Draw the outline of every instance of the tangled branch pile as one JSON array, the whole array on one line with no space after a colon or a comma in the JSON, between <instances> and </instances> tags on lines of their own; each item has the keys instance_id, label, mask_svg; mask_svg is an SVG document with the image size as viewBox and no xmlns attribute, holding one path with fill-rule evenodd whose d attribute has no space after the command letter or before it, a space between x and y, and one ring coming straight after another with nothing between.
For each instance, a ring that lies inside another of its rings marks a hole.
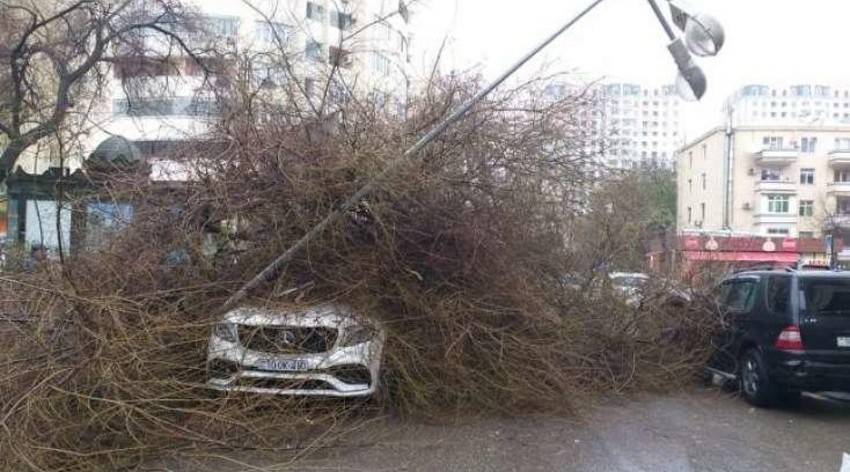
<instances>
[{"instance_id":1,"label":"tangled branch pile","mask_svg":"<svg viewBox=\"0 0 850 472\"><path fill-rule=\"evenodd\" d=\"M61 265L3 278L3 304L25 320L5 336L0 462L4 470L118 470L167 451L220 447L282 448L331 442L335 423L365 405L251 395L211 396L203 386L206 341L225 299L356 190L400 156L406 147L475 89L465 78L446 78L409 107L405 117L380 109L374 100L351 101L345 109L318 121L286 114L253 116L246 110L228 117L207 141L181 149L181 158L192 164L199 178L184 185L163 187L131 172L112 176L101 185L101 196L134 204L134 221L97 251L77 251ZM588 97L543 98L542 83L531 83L491 98L421 154L393 171L359 207L329 228L246 303L277 307L286 288L307 286L296 303L334 302L350 305L359 315L380 321L389 333L383 361L388 374L378 405L412 416L568 411L600 394L663 388L689 377L704 354L704 321L697 311L650 306L636 311L615 298L564 290L562 275L582 270L567 243L590 167L579 117L588 111ZM662 336L676 326L675 338Z\"/></svg>"}]
</instances>

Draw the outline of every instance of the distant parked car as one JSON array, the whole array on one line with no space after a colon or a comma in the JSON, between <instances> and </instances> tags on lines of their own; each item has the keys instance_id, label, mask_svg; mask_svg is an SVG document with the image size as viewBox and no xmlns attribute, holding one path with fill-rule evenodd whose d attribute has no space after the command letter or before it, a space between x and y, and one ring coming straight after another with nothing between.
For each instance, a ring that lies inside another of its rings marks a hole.
<instances>
[{"instance_id":1,"label":"distant parked car","mask_svg":"<svg viewBox=\"0 0 850 472\"><path fill-rule=\"evenodd\" d=\"M638 272L611 272L606 275L598 276L591 280L584 276L574 273L565 274L559 278L559 282L565 289L583 293L587 296L596 298L613 296L631 306L635 308L641 308L649 302L661 305L683 305L690 302L692 298L690 291L676 282L656 276Z\"/></svg>"},{"instance_id":2,"label":"distant parked car","mask_svg":"<svg viewBox=\"0 0 850 472\"><path fill-rule=\"evenodd\" d=\"M727 324L715 341L716 351L708 365L709 372L737 383L746 401L757 406L768 406L783 398L796 397L803 391L850 391L850 272L800 271L786 270L749 270L738 272L724 280L715 292L714 297Z\"/></svg>"},{"instance_id":3,"label":"distant parked car","mask_svg":"<svg viewBox=\"0 0 850 472\"><path fill-rule=\"evenodd\" d=\"M228 312L214 328L209 340L207 362L209 387L220 390L276 394L342 397L371 396L378 387L385 332L377 326L355 317L347 307L336 305L319 305L298 309L238 308Z\"/></svg>"}]
</instances>

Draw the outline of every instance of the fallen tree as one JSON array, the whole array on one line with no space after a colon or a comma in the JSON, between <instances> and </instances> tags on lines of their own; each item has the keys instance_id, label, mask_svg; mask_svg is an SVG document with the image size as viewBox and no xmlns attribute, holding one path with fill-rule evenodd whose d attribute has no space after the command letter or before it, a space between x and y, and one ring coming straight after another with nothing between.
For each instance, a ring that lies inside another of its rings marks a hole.
<instances>
[{"instance_id":1,"label":"fallen tree","mask_svg":"<svg viewBox=\"0 0 850 472\"><path fill-rule=\"evenodd\" d=\"M191 165L196 179L163 189L138 170L114 171L104 183L112 200L134 204L134 221L96 251L80 250L67 259L65 272L44 266L31 273L3 277L5 303L23 316L2 352L8 372L3 380L1 463L7 470L115 470L129 468L153 457L215 448L308 449L332 443L368 404L248 395L213 396L205 386L205 345L224 301L404 150L418 136L476 90L477 81L457 76L440 79L402 112L382 108L367 97L352 96L346 107L313 119L293 114L256 113L258 102L229 115L206 140L181 147L174 156ZM415 159L397 169L343 219L335 222L268 282L260 286L244 303L264 307L325 302L344 303L361 316L379 321L388 331L383 395L369 405L411 417L439 418L448 415L518 414L528 412L568 413L601 395L663 389L690 378L706 354L709 319L698 310L652 305L635 310L616 298L564 289L562 275L582 268L567 245L575 205L594 167L585 151L589 137L577 123L590 104L589 96L546 97L543 79L492 95Z\"/></svg>"}]
</instances>

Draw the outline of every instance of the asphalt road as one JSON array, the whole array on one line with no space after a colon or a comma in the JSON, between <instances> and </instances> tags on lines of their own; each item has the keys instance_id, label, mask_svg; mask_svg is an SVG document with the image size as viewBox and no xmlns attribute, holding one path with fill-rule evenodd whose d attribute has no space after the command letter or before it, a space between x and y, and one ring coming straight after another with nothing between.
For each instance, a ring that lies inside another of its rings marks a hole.
<instances>
[{"instance_id":1,"label":"asphalt road","mask_svg":"<svg viewBox=\"0 0 850 472\"><path fill-rule=\"evenodd\" d=\"M841 472L843 452L850 452L850 403L806 397L799 406L766 410L751 408L739 398L715 389L696 389L666 396L649 396L606 404L593 410L581 421L558 418L528 418L479 421L456 425L436 425L384 423L348 438L345 446L319 451L291 466L279 459L244 455L242 465L231 463L207 470L290 470L302 472L359 471L464 471L475 472L538 471L627 472L788 471Z\"/></svg>"}]
</instances>

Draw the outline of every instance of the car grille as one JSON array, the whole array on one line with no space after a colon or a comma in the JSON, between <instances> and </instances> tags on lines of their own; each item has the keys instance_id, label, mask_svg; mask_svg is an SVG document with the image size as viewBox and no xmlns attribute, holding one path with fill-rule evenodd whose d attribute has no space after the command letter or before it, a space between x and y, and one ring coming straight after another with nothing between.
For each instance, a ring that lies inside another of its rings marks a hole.
<instances>
[{"instance_id":1,"label":"car grille","mask_svg":"<svg viewBox=\"0 0 850 472\"><path fill-rule=\"evenodd\" d=\"M327 351L334 345L337 335L337 330L333 328L317 327L257 326L240 325L238 329L239 341L245 347L252 350L271 353L290 354L322 353Z\"/></svg>"}]
</instances>

